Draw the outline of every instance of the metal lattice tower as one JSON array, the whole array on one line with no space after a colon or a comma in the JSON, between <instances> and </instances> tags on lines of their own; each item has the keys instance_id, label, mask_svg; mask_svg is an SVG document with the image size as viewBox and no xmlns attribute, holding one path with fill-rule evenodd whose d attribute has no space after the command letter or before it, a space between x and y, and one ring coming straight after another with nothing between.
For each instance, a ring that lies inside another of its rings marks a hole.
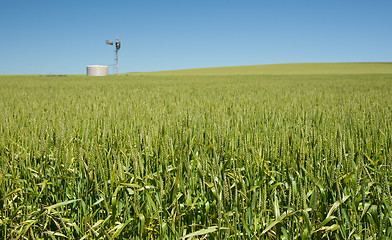
<instances>
[{"instance_id":1,"label":"metal lattice tower","mask_svg":"<svg viewBox=\"0 0 392 240\"><path fill-rule=\"evenodd\" d=\"M111 45L115 45L116 50L115 51L115 59L116 73L118 76L119 72L118 55L119 50L121 46L121 43L119 35L116 39L115 43L112 41L106 40L106 44Z\"/></svg>"}]
</instances>

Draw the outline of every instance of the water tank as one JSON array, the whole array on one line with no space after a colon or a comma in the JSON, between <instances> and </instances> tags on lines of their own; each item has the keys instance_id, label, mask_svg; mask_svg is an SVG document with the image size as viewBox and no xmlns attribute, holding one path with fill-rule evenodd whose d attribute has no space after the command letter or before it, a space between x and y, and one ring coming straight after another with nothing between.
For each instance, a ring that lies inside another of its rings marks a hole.
<instances>
[{"instance_id":1,"label":"water tank","mask_svg":"<svg viewBox=\"0 0 392 240\"><path fill-rule=\"evenodd\" d=\"M104 76L108 75L108 66L96 65L90 65L88 66L87 67L87 76Z\"/></svg>"}]
</instances>

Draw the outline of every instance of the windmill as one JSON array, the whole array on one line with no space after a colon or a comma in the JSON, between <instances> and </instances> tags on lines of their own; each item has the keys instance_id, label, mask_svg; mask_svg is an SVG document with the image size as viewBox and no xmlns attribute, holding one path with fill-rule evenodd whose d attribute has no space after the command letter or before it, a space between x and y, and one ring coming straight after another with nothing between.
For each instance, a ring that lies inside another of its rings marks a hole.
<instances>
[{"instance_id":1,"label":"windmill","mask_svg":"<svg viewBox=\"0 0 392 240\"><path fill-rule=\"evenodd\" d=\"M115 58L116 72L118 76L119 72L118 57L118 52L121 46L121 43L119 35L116 39L115 44L113 41L107 40L106 39L106 44L111 45L115 45L116 50L115 51Z\"/></svg>"}]
</instances>

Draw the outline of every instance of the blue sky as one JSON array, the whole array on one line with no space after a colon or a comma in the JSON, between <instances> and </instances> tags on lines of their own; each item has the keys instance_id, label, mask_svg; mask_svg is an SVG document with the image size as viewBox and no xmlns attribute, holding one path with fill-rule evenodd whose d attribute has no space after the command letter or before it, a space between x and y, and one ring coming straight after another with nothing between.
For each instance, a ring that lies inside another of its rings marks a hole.
<instances>
[{"instance_id":1,"label":"blue sky","mask_svg":"<svg viewBox=\"0 0 392 240\"><path fill-rule=\"evenodd\" d=\"M227 66L307 62L392 62L392 1L332 0L327 1L303 0L290 1L280 0L271 1L231 0L189 0L99 1L39 1L1 0L0 5L0 74L84 74L88 65L109 65L114 63L114 47L105 44L105 40L115 40L116 36L121 36L122 47L119 53L120 73L133 72Z\"/></svg>"}]
</instances>

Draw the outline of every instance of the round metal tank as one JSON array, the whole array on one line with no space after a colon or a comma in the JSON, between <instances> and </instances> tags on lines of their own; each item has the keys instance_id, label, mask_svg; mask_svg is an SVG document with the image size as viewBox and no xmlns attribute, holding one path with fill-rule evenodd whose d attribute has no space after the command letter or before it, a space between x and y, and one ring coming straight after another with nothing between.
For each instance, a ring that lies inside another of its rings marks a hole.
<instances>
[{"instance_id":1,"label":"round metal tank","mask_svg":"<svg viewBox=\"0 0 392 240\"><path fill-rule=\"evenodd\" d=\"M90 65L88 66L87 67L87 76L104 76L108 75L108 66L96 65Z\"/></svg>"}]
</instances>

